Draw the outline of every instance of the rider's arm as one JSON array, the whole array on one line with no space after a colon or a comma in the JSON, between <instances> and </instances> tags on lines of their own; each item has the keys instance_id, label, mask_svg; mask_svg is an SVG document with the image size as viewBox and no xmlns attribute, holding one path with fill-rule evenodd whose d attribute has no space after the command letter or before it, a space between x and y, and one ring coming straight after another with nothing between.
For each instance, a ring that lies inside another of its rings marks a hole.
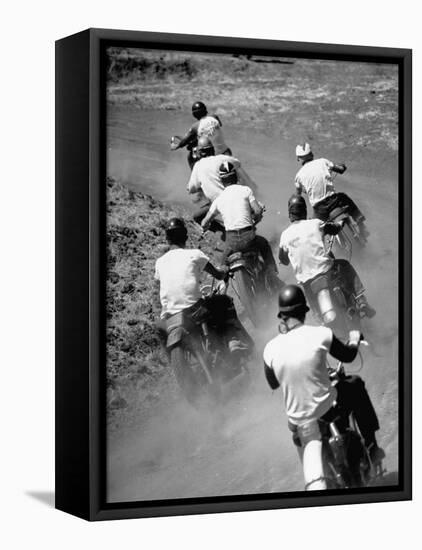
<instances>
[{"instance_id":1,"label":"rider's arm","mask_svg":"<svg viewBox=\"0 0 422 550\"><path fill-rule=\"evenodd\" d=\"M212 264L209 261L204 268L204 270L216 279L221 280L225 278L228 272L228 267L224 266L217 268Z\"/></svg>"},{"instance_id":2,"label":"rider's arm","mask_svg":"<svg viewBox=\"0 0 422 550\"><path fill-rule=\"evenodd\" d=\"M296 194L301 195L303 191L303 187L301 182L300 181L298 177L297 178L296 176L295 181Z\"/></svg>"},{"instance_id":3,"label":"rider's arm","mask_svg":"<svg viewBox=\"0 0 422 550\"><path fill-rule=\"evenodd\" d=\"M222 122L219 116L215 114L212 114L214 115L210 115L214 118L219 122L221 128L222 126Z\"/></svg>"},{"instance_id":4,"label":"rider's arm","mask_svg":"<svg viewBox=\"0 0 422 550\"><path fill-rule=\"evenodd\" d=\"M267 381L270 387L274 390L281 386L275 374L273 367L273 345L270 341L265 347L263 352L264 368L264 373Z\"/></svg>"},{"instance_id":5,"label":"rider's arm","mask_svg":"<svg viewBox=\"0 0 422 550\"><path fill-rule=\"evenodd\" d=\"M336 164L334 163L332 167L331 166L331 170L337 173L342 174L345 172L347 168L345 164L344 163Z\"/></svg>"},{"instance_id":6,"label":"rider's arm","mask_svg":"<svg viewBox=\"0 0 422 550\"><path fill-rule=\"evenodd\" d=\"M253 214L254 219L256 222L261 220L264 210L263 205L262 207L254 197L250 202L251 207Z\"/></svg>"},{"instance_id":7,"label":"rider's arm","mask_svg":"<svg viewBox=\"0 0 422 550\"><path fill-rule=\"evenodd\" d=\"M216 216L218 211L217 210L216 206L215 201L211 204L211 206L206 215L203 219L201 223L201 228L202 226L203 230L207 230L210 223L212 219Z\"/></svg>"},{"instance_id":8,"label":"rider's arm","mask_svg":"<svg viewBox=\"0 0 422 550\"><path fill-rule=\"evenodd\" d=\"M247 188L248 198L253 217L255 222L259 221L262 219L262 215L264 211L264 207L258 202L254 195L252 190L249 188Z\"/></svg>"},{"instance_id":9,"label":"rider's arm","mask_svg":"<svg viewBox=\"0 0 422 550\"><path fill-rule=\"evenodd\" d=\"M182 148L189 144L197 139L197 124L194 124L183 137L180 141L175 148L176 149Z\"/></svg>"},{"instance_id":10,"label":"rider's arm","mask_svg":"<svg viewBox=\"0 0 422 550\"><path fill-rule=\"evenodd\" d=\"M287 266L290 262L288 254L288 252L284 247L280 247L279 250L279 255L278 255L280 263Z\"/></svg>"},{"instance_id":11,"label":"rider's arm","mask_svg":"<svg viewBox=\"0 0 422 550\"><path fill-rule=\"evenodd\" d=\"M198 174L198 163L195 163L192 170L190 178L187 185L187 189L188 193L194 193L200 190L201 188L201 182L199 181Z\"/></svg>"},{"instance_id":12,"label":"rider's arm","mask_svg":"<svg viewBox=\"0 0 422 550\"><path fill-rule=\"evenodd\" d=\"M273 368L267 365L267 364L264 360L264 371L266 379L271 389L274 390L280 387L280 384L278 380L275 375Z\"/></svg>"},{"instance_id":13,"label":"rider's arm","mask_svg":"<svg viewBox=\"0 0 422 550\"><path fill-rule=\"evenodd\" d=\"M237 158L230 155L224 155L228 158L225 159L232 164L236 170L241 167L241 162Z\"/></svg>"},{"instance_id":14,"label":"rider's arm","mask_svg":"<svg viewBox=\"0 0 422 550\"><path fill-rule=\"evenodd\" d=\"M329 352L332 356L338 360L346 363L350 363L356 358L358 351L361 335L360 331L350 331L349 336L349 342L346 344L342 343L334 334L332 340Z\"/></svg>"}]
</instances>

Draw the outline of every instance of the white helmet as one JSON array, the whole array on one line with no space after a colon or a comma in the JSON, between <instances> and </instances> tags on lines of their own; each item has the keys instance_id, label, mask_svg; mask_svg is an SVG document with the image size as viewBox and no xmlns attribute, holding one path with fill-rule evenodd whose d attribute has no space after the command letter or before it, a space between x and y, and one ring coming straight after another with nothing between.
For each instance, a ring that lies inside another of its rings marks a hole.
<instances>
[{"instance_id":1,"label":"white helmet","mask_svg":"<svg viewBox=\"0 0 422 550\"><path fill-rule=\"evenodd\" d=\"M302 157L307 156L312 153L311 147L310 147L309 143L304 143L300 145L297 145L296 148L296 156L298 157Z\"/></svg>"}]
</instances>

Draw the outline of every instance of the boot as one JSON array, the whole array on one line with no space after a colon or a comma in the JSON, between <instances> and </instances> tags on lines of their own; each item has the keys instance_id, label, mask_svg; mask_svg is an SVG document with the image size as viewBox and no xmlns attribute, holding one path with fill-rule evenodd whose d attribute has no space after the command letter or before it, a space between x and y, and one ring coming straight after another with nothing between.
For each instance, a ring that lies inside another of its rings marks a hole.
<instances>
[{"instance_id":1,"label":"boot","mask_svg":"<svg viewBox=\"0 0 422 550\"><path fill-rule=\"evenodd\" d=\"M362 295L355 297L356 304L359 314L361 318L365 317L372 318L376 315L376 310L368 304L366 297L362 294Z\"/></svg>"}]
</instances>

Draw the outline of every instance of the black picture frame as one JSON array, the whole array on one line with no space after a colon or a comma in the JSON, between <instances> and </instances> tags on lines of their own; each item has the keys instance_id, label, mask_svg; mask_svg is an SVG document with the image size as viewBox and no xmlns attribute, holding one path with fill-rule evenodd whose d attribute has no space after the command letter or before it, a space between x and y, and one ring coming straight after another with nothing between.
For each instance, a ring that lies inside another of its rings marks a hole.
<instances>
[{"instance_id":1,"label":"black picture frame","mask_svg":"<svg viewBox=\"0 0 422 550\"><path fill-rule=\"evenodd\" d=\"M56 42L56 508L88 520L99 520L206 513L405 500L412 499L411 442L411 283L411 187L412 129L411 124L412 50L387 48L323 44L97 29L89 29ZM104 49L112 45L222 53L362 61L397 64L399 71L399 267L399 362L399 484L393 487L381 487L343 492L290 493L111 504L105 502L105 410L104 369L105 353L104 330L105 304L105 110Z\"/></svg>"}]
</instances>

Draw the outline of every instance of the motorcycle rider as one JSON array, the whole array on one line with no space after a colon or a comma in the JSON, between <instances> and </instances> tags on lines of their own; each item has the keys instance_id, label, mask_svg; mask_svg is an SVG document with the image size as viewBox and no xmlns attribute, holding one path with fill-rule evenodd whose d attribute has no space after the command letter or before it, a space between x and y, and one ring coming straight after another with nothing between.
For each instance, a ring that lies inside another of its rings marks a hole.
<instances>
[{"instance_id":1,"label":"motorcycle rider","mask_svg":"<svg viewBox=\"0 0 422 550\"><path fill-rule=\"evenodd\" d=\"M193 167L189 181L187 185L187 189L190 194L197 194L200 203L193 215L195 221L200 224L207 213L211 204L218 195L224 191L224 185L221 180L219 174L219 169L223 162L230 162L236 170L240 168L240 161L236 158L226 154L216 154L214 146L208 137L203 136L198 139L197 151L199 159ZM223 220L216 218L210 226L211 231L224 231Z\"/></svg>"},{"instance_id":2,"label":"motorcycle rider","mask_svg":"<svg viewBox=\"0 0 422 550\"><path fill-rule=\"evenodd\" d=\"M301 162L302 167L297 173L295 179L296 190L298 195L305 191L313 208L315 216L323 221L329 219L330 212L339 207L348 207L347 211L358 225L360 230L364 235L368 235L365 223L365 218L360 210L355 203L347 194L340 192L336 192L333 183L333 173L343 174L347 169L345 163L336 164L331 161L324 158L315 159L309 143L296 146L296 154L297 160Z\"/></svg>"},{"instance_id":3,"label":"motorcycle rider","mask_svg":"<svg viewBox=\"0 0 422 550\"><path fill-rule=\"evenodd\" d=\"M361 317L372 318L377 312L369 305L364 294L364 288L360 279L355 270L347 260L334 258L331 254L326 252L324 241L324 235L336 235L342 228L342 223L330 222L322 222L319 218L307 219L307 208L305 199L301 196L293 195L288 202L288 212L291 225L280 236L279 260L284 265L292 265L297 282L303 286L305 293L314 307L314 302L311 284L316 277L324 273L329 274L332 280L338 279L342 282L343 288L348 297L353 299L357 306Z\"/></svg>"},{"instance_id":4,"label":"motorcycle rider","mask_svg":"<svg viewBox=\"0 0 422 550\"><path fill-rule=\"evenodd\" d=\"M220 179L225 189L215 198L201 224L204 231L208 229L213 219L219 214L222 218L225 230L225 248L222 259L225 263L229 256L235 252L246 251L254 248L258 249L265 263L267 272L275 288L279 288L282 283L278 278L278 269L270 245L264 237L256 235L255 224L261 220L264 212L264 206L257 201L250 187L238 184L238 176L234 165L228 161L224 161L219 168Z\"/></svg>"},{"instance_id":5,"label":"motorcycle rider","mask_svg":"<svg viewBox=\"0 0 422 550\"><path fill-rule=\"evenodd\" d=\"M273 390L282 387L289 428L293 433L293 442L299 447L303 464L304 476L307 490L326 489L321 454L322 445L319 419L331 422L339 416L344 422L344 429L348 424L348 416L353 412L372 462L378 465L386 454L377 444L375 433L379 428L378 419L362 379L357 375L343 377L333 387L327 367L326 358L328 354L340 361L348 363L353 361L357 354L361 336L359 331L350 331L348 344L344 344L335 336L329 327L305 325L306 314L309 310L302 289L296 285L287 285L280 291L278 317L281 321L279 328L280 334L267 343L263 354L265 375L268 383Z\"/></svg>"},{"instance_id":6,"label":"motorcycle rider","mask_svg":"<svg viewBox=\"0 0 422 550\"><path fill-rule=\"evenodd\" d=\"M188 311L196 306L201 299L200 282L201 273L205 271L215 278L221 280L225 278L228 272L228 268L224 266L220 268L215 267L201 250L186 248L188 233L183 218L171 218L166 225L166 238L170 246L169 251L157 259L155 266L155 279L160 282L160 299L162 307L161 317L162 321L181 311ZM229 342L229 350L238 361L249 355L251 339L235 315L227 321L227 330L226 334ZM165 326L163 322L159 327L161 334Z\"/></svg>"},{"instance_id":7,"label":"motorcycle rider","mask_svg":"<svg viewBox=\"0 0 422 550\"><path fill-rule=\"evenodd\" d=\"M231 151L225 142L222 130L221 131L222 123L220 119L217 115L209 115L205 104L200 101L196 101L192 106L192 115L197 121L190 127L188 131L178 143L171 143L171 149L176 150L186 146L188 150L188 163L192 171L192 169L196 161L194 154L194 150L197 145L198 139L202 136L208 137L211 140L217 154L224 154L231 155Z\"/></svg>"}]
</instances>

